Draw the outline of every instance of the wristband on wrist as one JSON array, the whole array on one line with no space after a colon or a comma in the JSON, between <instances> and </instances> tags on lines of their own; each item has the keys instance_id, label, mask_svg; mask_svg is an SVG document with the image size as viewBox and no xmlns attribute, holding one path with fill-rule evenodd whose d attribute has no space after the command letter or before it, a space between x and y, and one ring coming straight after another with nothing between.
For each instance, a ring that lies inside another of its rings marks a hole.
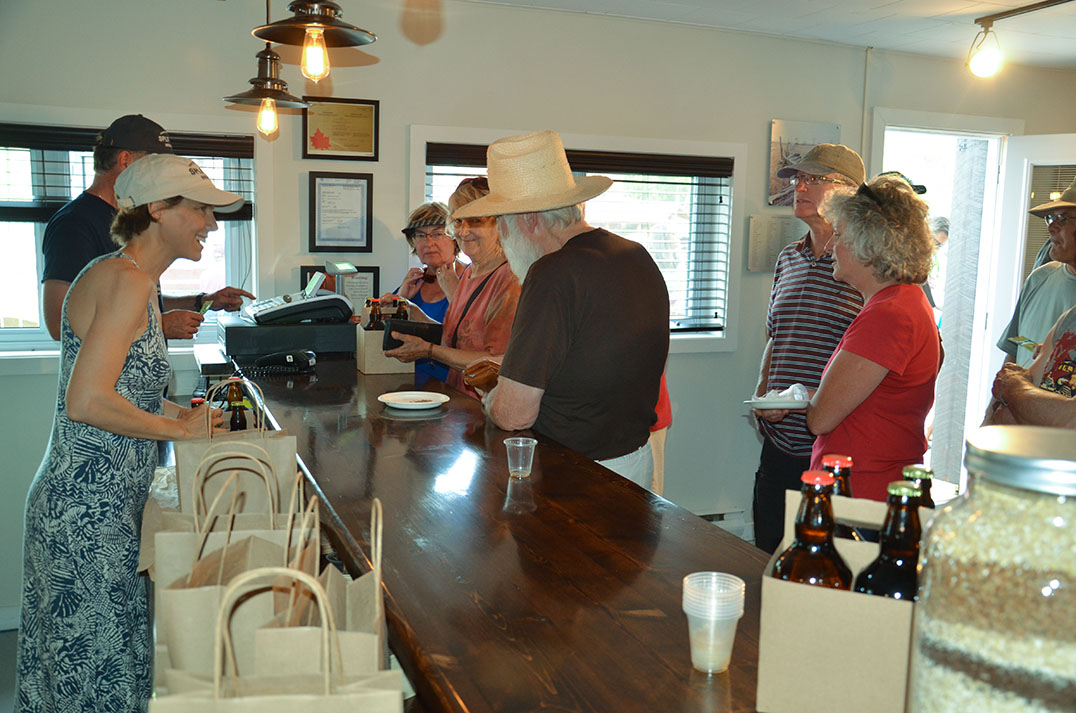
<instances>
[{"instance_id":1,"label":"wristband on wrist","mask_svg":"<svg viewBox=\"0 0 1076 713\"><path fill-rule=\"evenodd\" d=\"M432 354L434 346L434 344L433 343L429 343L428 352L427 351L427 356L428 360L433 358Z\"/></svg>"},{"instance_id":2,"label":"wristband on wrist","mask_svg":"<svg viewBox=\"0 0 1076 713\"><path fill-rule=\"evenodd\" d=\"M194 303L194 311L202 312L203 304L207 294L203 292L196 295Z\"/></svg>"}]
</instances>

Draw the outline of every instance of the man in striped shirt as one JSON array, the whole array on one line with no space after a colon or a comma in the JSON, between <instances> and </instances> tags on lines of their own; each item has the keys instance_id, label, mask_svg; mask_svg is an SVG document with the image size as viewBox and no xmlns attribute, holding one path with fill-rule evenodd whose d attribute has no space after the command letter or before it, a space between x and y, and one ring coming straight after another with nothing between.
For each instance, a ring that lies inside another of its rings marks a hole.
<instances>
[{"instance_id":1,"label":"man in striped shirt","mask_svg":"<svg viewBox=\"0 0 1076 713\"><path fill-rule=\"evenodd\" d=\"M794 187L794 215L806 223L810 231L799 241L784 248L778 256L767 318L768 340L762 360L756 397L799 383L812 390L818 387L824 368L845 331L862 306L862 297L851 287L833 278L831 246L833 227L819 215L818 208L828 194L836 190L852 190L866 179L863 161L856 152L842 145L820 144L811 149L800 162L780 169L777 176L790 179ZM774 553L783 535L785 490L799 490L802 472L808 469L814 437L806 426L805 411L755 410L764 442L755 481L753 509L756 546Z\"/></svg>"}]
</instances>

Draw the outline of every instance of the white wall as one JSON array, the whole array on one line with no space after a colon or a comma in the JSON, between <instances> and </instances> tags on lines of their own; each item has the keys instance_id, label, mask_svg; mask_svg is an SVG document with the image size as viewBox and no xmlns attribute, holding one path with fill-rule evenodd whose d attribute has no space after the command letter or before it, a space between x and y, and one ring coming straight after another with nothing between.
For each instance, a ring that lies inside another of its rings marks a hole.
<instances>
[{"instance_id":1,"label":"white wall","mask_svg":"<svg viewBox=\"0 0 1076 713\"><path fill-rule=\"evenodd\" d=\"M404 272L407 254L397 232L407 210L408 124L526 130L550 128L566 133L741 143L748 145L746 172L745 214L771 211L765 205L769 121L773 118L839 123L844 143L859 149L864 119L872 106L1025 119L1027 134L1069 131L1076 98L1068 91L1076 72L1009 67L993 82L972 81L959 62L875 51L864 101L864 49L640 21L520 9L444 0L441 35L423 45L411 40L430 29L403 12L404 2L342 0L344 19L379 34L378 42L364 49L332 50L333 72L321 86L306 83L297 70L295 48L277 47L285 59L284 76L292 93L381 100L381 155L379 163L301 160L299 113L283 116L280 134L270 142L258 137L258 293L266 295L296 288L299 264L318 262L307 254L307 172L314 170L374 173L374 254L348 258L381 266L384 287ZM42 121L101 127L120 114L140 111L171 129L252 130L253 112L226 106L220 97L245 90L261 45L248 32L265 18L261 0L55 0L3 0L0 4L0 65L6 69L0 94L0 121ZM741 404L755 383L770 276L746 272L741 264L740 293L731 300L741 328L736 353L673 354L667 371L675 416L667 456L667 497L696 512L749 511L758 446ZM9 502L0 529L5 550L0 560L0 609L18 606L19 575L10 564L18 561L22 499L46 443L55 379L48 375L29 378L0 363L0 394L5 395L0 448L7 455L3 481ZM276 2L273 18L283 17L285 2Z\"/></svg>"}]
</instances>

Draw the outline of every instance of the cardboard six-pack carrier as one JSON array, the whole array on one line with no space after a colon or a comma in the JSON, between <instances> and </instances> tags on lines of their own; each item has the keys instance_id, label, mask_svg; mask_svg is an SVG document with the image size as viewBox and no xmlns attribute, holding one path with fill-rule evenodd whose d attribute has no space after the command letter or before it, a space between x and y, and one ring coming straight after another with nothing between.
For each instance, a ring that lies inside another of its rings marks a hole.
<instances>
[{"instance_id":1,"label":"cardboard six-pack carrier","mask_svg":"<svg viewBox=\"0 0 1076 713\"><path fill-rule=\"evenodd\" d=\"M777 580L769 575L775 560L793 541L795 520L802 496L798 491L786 492L785 534L782 542L766 566L762 580L757 709L762 713L904 713L905 708L914 611L914 602ZM833 496L834 517L841 523L878 530L884 521L887 505L881 502ZM856 576L879 554L879 544L835 538L836 548ZM920 507L920 519L924 532L935 511Z\"/></svg>"}]
</instances>

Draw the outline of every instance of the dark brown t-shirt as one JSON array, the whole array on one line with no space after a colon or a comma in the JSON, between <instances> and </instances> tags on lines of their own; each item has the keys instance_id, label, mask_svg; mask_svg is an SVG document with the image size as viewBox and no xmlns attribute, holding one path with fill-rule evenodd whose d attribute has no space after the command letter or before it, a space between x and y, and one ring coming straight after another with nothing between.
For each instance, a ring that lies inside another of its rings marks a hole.
<instances>
[{"instance_id":1,"label":"dark brown t-shirt","mask_svg":"<svg viewBox=\"0 0 1076 713\"><path fill-rule=\"evenodd\" d=\"M500 374L515 381L545 390L534 430L594 460L623 456L642 446L649 437L669 345L669 297L663 277L650 254L639 244L600 229L574 236L561 249L536 261L525 278L510 342Z\"/></svg>"}]
</instances>

